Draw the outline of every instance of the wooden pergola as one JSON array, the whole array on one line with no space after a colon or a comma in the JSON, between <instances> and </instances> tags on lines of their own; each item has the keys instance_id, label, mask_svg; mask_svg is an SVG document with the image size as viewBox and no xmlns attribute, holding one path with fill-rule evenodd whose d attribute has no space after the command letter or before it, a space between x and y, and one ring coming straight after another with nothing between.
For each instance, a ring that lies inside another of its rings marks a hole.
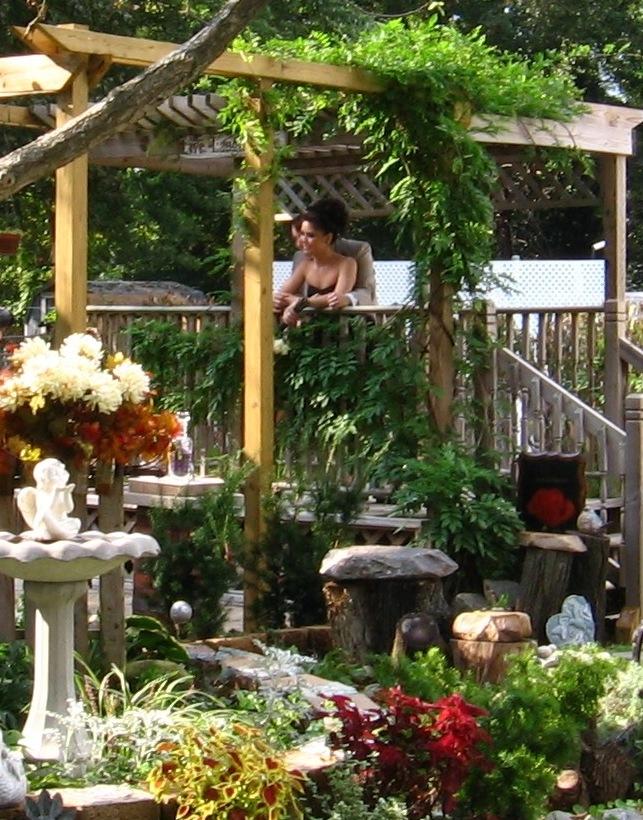
<instances>
[{"instance_id":1,"label":"wooden pergola","mask_svg":"<svg viewBox=\"0 0 643 820\"><path fill-rule=\"evenodd\" d=\"M470 127L473 138L488 145L496 156L503 186L495 205L500 209L554 207L602 202L606 247L606 389L608 418L622 425L624 382L618 342L625 332L626 227L626 160L633 153L632 130L643 121L643 110L592 104L584 114L567 123L476 115ZM356 216L384 215L391 210L386 195L363 170L361 141L346 134L345 138L300 144L288 166L289 177L275 182L262 173L263 182L246 206L249 229L243 256L244 335L244 452L257 466L246 487L246 531L251 543L257 544L264 526L261 499L268 487L273 466L273 336L272 277L275 210L286 214L302 208L320 191L342 197ZM55 271L56 339L85 329L87 297L87 162L120 167L134 166L219 176L235 175L242 155L253 169L267 170L272 159L272 148L257 156L249 146L237 146L223 133L204 135L215 123L222 101L215 94L172 98L151 108L138 124L57 170L55 213ZM148 67L177 48L176 44L100 33L78 25L55 26L41 24L14 31L33 54L0 58L0 97L6 100L27 95L56 95L53 105L0 104L0 123L42 130L61 126L88 109L90 90L113 65ZM261 111L263 92L274 83L310 84L355 93L378 93L383 87L375 76L353 68L258 56L250 58L227 52L206 68L209 75L243 77L256 81L258 106ZM579 178L574 181L575 195L570 196L568 183L532 173L521 152L532 147L574 148L595 155L600 165L600 197ZM145 152L154 128L164 119L181 129L178 150L170 155L152 156ZM253 594L246 595L246 626L252 625ZM257 577L251 577L248 588L257 591ZM450 395L449 381L440 386Z\"/></svg>"}]
</instances>

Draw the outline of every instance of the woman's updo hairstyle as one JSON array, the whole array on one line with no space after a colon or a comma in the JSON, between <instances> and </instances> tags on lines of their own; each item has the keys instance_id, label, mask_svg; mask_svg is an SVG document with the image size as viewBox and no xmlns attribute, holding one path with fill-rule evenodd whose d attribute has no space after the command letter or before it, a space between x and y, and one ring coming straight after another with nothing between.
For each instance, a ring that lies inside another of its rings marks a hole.
<instances>
[{"instance_id":1,"label":"woman's updo hairstyle","mask_svg":"<svg viewBox=\"0 0 643 820\"><path fill-rule=\"evenodd\" d=\"M334 241L345 233L348 225L348 212L346 206L341 200L332 198L320 198L311 204L305 213L301 216L306 220L312 223L316 228L332 235Z\"/></svg>"}]
</instances>

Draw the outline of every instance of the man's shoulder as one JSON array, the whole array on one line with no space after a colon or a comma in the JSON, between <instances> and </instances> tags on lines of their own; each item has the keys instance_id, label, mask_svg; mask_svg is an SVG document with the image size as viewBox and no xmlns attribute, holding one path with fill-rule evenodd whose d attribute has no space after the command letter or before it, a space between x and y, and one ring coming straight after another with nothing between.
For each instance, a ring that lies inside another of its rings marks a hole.
<instances>
[{"instance_id":1,"label":"man's shoulder","mask_svg":"<svg viewBox=\"0 0 643 820\"><path fill-rule=\"evenodd\" d=\"M344 238L339 238L335 243L335 249L338 253L355 258L366 253L372 253L371 247L369 243L364 241Z\"/></svg>"}]
</instances>

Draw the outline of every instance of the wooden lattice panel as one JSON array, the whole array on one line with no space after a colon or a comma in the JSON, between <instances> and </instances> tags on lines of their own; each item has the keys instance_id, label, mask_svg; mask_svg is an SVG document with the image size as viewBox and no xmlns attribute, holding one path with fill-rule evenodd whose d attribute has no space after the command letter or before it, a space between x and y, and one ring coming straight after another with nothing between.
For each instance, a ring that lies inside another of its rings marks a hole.
<instances>
[{"instance_id":1,"label":"wooden lattice panel","mask_svg":"<svg viewBox=\"0 0 643 820\"><path fill-rule=\"evenodd\" d=\"M574 167L560 171L553 171L540 162L522 162L518 160L498 161L498 170L500 185L493 198L495 211L516 210L537 210L557 208L595 206L600 203L595 184L583 171L581 167Z\"/></svg>"},{"instance_id":2,"label":"wooden lattice panel","mask_svg":"<svg viewBox=\"0 0 643 820\"><path fill-rule=\"evenodd\" d=\"M131 128L114 137L93 153L92 160L108 164L177 170L214 176L230 176L243 152L231 136L218 130L218 115L226 100L214 93L171 97L149 111ZM292 157L286 161L287 172L276 184L278 209L284 218L300 212L319 196L330 196L344 201L352 218L368 218L386 216L393 211L386 188L381 181L376 182L362 162L362 144L356 136L340 135L326 140L319 134L319 143L295 145ZM526 161L515 152L496 147L494 151L500 184L494 195L494 209L500 211L593 206L599 204L596 185L579 166L556 172L539 159ZM52 104L37 104L30 107L31 114L46 128L54 128L56 107ZM165 125L167 131L158 152L152 150Z\"/></svg>"},{"instance_id":3,"label":"wooden lattice panel","mask_svg":"<svg viewBox=\"0 0 643 820\"><path fill-rule=\"evenodd\" d=\"M375 216L386 216L392 212L392 207L384 191L364 172L357 169L353 169L328 175L320 173L278 179L275 193L281 213L290 215L304 211L310 203L322 195L342 200L346 205L352 218L367 218Z\"/></svg>"}]
</instances>

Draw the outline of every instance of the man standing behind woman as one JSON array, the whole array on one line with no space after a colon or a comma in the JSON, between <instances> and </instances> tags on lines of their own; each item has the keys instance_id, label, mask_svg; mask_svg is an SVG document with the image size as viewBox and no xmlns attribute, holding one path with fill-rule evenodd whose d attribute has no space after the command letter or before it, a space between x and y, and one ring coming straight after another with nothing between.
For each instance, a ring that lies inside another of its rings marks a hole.
<instances>
[{"instance_id":1,"label":"man standing behind woman","mask_svg":"<svg viewBox=\"0 0 643 820\"><path fill-rule=\"evenodd\" d=\"M293 273L274 296L274 306L276 311L283 311L282 320L287 325L296 324L302 310L307 306L322 309L326 308L335 309L358 304L370 305L375 303L375 281L371 248L368 243L342 238L348 223L348 215L345 205L339 199L323 198L313 203L308 210L292 221L293 238L299 250L293 260Z\"/></svg>"}]
</instances>

